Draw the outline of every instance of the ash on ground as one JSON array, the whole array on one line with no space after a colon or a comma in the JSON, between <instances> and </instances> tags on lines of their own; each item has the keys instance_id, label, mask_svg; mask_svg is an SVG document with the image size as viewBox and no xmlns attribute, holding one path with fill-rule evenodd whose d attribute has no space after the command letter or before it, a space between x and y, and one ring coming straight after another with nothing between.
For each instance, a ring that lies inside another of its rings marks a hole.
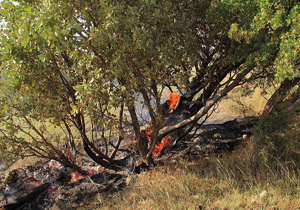
<instances>
[{"instance_id":1,"label":"ash on ground","mask_svg":"<svg viewBox=\"0 0 300 210\"><path fill-rule=\"evenodd\" d=\"M93 165L91 160L85 159L84 163L89 163L87 170L92 171L88 176L83 176L72 169L65 167L54 161L40 161L35 165L10 171L5 177L0 178L2 184L0 200L0 206L4 209L20 209L29 210L33 209L42 210L76 209L87 202L89 198L99 193L111 193L123 189L126 185L126 179L130 173L137 173L135 162L137 158L138 151L135 153L128 154L128 164L124 171L114 171L105 169L98 165ZM199 127L196 126L188 135L181 139L171 148L167 148L163 150L159 157L155 158L155 162L163 164L166 161L181 159L196 159L200 156L207 156L213 153L221 156L225 152L229 152L242 145L251 135L250 129L257 123L258 118L254 117L248 117L250 118L238 119L220 124L206 124ZM101 202L99 202L99 207L101 207Z\"/></svg>"}]
</instances>

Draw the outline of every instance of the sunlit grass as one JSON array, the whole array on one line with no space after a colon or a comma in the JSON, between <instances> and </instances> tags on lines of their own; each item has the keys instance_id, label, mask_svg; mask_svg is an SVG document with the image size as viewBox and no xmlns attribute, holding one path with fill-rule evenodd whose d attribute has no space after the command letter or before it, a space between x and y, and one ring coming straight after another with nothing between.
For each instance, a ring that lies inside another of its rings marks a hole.
<instances>
[{"instance_id":1,"label":"sunlit grass","mask_svg":"<svg viewBox=\"0 0 300 210\"><path fill-rule=\"evenodd\" d=\"M180 161L172 161L167 163L163 166L159 166L149 171L130 177L131 182L129 186L123 190L112 195L104 195L101 209L200 209L286 209L297 209L300 207L299 194L299 189L300 180L293 171L285 170L281 176L273 175L274 169L266 165L262 168L255 168L251 163L251 141L247 146L236 151L232 154L225 155L223 158L201 158L197 161L189 162L184 160Z\"/></svg>"}]
</instances>

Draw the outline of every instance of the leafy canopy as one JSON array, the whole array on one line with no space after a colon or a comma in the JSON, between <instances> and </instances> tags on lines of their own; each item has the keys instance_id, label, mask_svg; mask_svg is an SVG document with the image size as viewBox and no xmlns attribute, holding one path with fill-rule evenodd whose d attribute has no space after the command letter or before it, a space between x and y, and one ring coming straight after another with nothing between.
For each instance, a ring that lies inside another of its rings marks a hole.
<instances>
[{"instance_id":1,"label":"leafy canopy","mask_svg":"<svg viewBox=\"0 0 300 210\"><path fill-rule=\"evenodd\" d=\"M46 1L20 1L16 4L9 1L2 1L1 17L6 21L7 28L1 30L1 94L0 109L1 152L19 156L37 156L65 160L65 156L60 152L59 145L64 140L58 136L53 139L46 125L65 127L69 134L66 139L71 141L73 132L78 132L87 154L99 164L117 164L113 159L115 152L109 157L105 129L115 130L120 141L115 145L120 145L126 126L132 126L142 156L151 162L151 154L159 135L165 135L168 131L161 131L164 118L161 104L163 87L175 85L190 95L189 101L197 102L189 107L190 114L184 123L169 129L175 129L195 122L201 117L231 89L246 82L277 78L281 79L299 77L299 1L265 0L261 1L221 0L206 1L190 0L146 0L80 1L76 0L58 1L44 0ZM140 122L136 108L137 103L147 108L154 131L149 142L143 142ZM104 153L93 144L93 129L87 128L87 121L102 127L102 138L106 147ZM211 97L213 99L208 107L205 100Z\"/></svg>"}]
</instances>

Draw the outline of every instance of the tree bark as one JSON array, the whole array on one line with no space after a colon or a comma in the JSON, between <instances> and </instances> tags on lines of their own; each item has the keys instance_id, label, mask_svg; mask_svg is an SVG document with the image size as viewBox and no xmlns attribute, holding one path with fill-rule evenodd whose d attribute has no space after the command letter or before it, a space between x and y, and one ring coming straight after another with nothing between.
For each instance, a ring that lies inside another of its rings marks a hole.
<instances>
[{"instance_id":1,"label":"tree bark","mask_svg":"<svg viewBox=\"0 0 300 210\"><path fill-rule=\"evenodd\" d=\"M294 102L299 98L299 94L292 94L290 100L284 103L284 100L288 95L291 89L297 85L298 83L299 85L300 77L299 79L298 77L291 80L290 79L286 79L282 82L281 83L279 87L271 97L266 104L264 109L263 114L268 114L272 112L277 110L278 111L282 110L286 107L290 105Z\"/></svg>"},{"instance_id":2,"label":"tree bark","mask_svg":"<svg viewBox=\"0 0 300 210\"><path fill-rule=\"evenodd\" d=\"M140 152L142 157L147 164L152 164L152 162L149 158L149 160L146 159L148 153L148 149L146 140L142 137L142 133L141 132L140 127L136 113L136 111L134 105L130 104L127 106L132 120L132 124L135 134L135 135L137 142L138 148Z\"/></svg>"},{"instance_id":3,"label":"tree bark","mask_svg":"<svg viewBox=\"0 0 300 210\"><path fill-rule=\"evenodd\" d=\"M114 158L116 154L119 149L119 147L123 138L120 134L116 145L114 148L114 150L111 154L110 158L113 159L114 159ZM122 103L120 108L119 119L119 131L121 131L123 122L124 105L124 103Z\"/></svg>"}]
</instances>

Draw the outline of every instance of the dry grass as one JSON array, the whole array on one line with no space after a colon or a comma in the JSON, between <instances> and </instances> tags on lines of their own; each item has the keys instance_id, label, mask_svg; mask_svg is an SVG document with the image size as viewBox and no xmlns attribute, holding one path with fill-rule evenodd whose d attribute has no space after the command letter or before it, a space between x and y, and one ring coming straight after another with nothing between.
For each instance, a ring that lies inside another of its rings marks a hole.
<instances>
[{"instance_id":1,"label":"dry grass","mask_svg":"<svg viewBox=\"0 0 300 210\"><path fill-rule=\"evenodd\" d=\"M38 160L39 162L40 158L36 157L26 157L22 159L21 159L16 162L11 166L10 165L9 171L13 170L14 169L22 168L28 166L35 165Z\"/></svg>"},{"instance_id":2,"label":"dry grass","mask_svg":"<svg viewBox=\"0 0 300 210\"><path fill-rule=\"evenodd\" d=\"M260 169L253 167L250 160L251 156L252 144L250 141L247 146L231 154L225 155L222 159L213 158L207 159L201 158L197 161L190 162L186 161L175 161L167 163L163 166L159 166L150 170L129 178L131 181L129 186L123 190L112 195L103 196L101 209L207 209L300 209L299 183L300 179L291 171L285 171L285 177L273 176L274 171L266 166Z\"/></svg>"},{"instance_id":3,"label":"dry grass","mask_svg":"<svg viewBox=\"0 0 300 210\"><path fill-rule=\"evenodd\" d=\"M271 95L272 90L269 90L270 93L266 95L264 98L261 94L263 90L259 88L257 88L253 91L251 95L244 95L242 91L241 87L238 87L231 92L230 92L226 98L226 104L225 106L230 108L233 112L234 113L238 114L244 117L247 116L260 115L264 109L266 102L267 104L267 100Z\"/></svg>"},{"instance_id":4,"label":"dry grass","mask_svg":"<svg viewBox=\"0 0 300 210\"><path fill-rule=\"evenodd\" d=\"M158 166L150 170L137 175L133 175L128 178L129 184L125 189L113 194L101 195L101 203L98 198L90 201L90 206L100 205L99 209L179 209L224 209L286 209L291 210L300 208L300 172L292 161L287 162L283 161L270 164L262 159L262 156L255 156L257 148L257 142L252 136L245 145L229 154L225 154L220 158L213 157L207 158L200 157L197 161L190 162L185 160L169 162L162 166ZM254 93L251 98L243 98L238 91L232 93L219 104L223 111L215 114L216 120L225 115L244 116L255 114L256 115L260 114L266 102L264 98L259 96L259 92ZM293 127L292 131L299 130L289 138L297 140L300 133L300 125L293 122L289 126ZM248 106L252 104L254 99L256 107ZM235 103L238 98L243 103Z\"/></svg>"}]
</instances>

